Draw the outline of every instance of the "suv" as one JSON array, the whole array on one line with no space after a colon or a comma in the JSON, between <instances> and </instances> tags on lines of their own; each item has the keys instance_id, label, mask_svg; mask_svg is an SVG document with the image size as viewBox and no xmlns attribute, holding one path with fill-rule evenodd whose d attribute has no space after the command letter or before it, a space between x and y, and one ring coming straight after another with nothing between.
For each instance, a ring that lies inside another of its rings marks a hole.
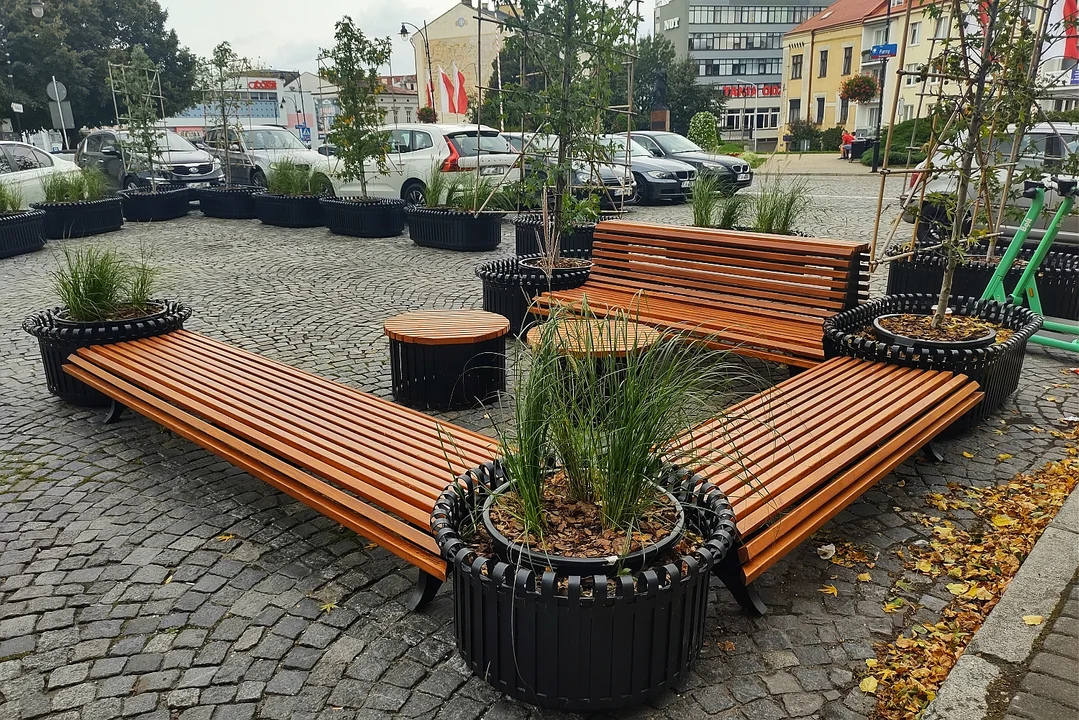
<instances>
[{"instance_id":1,"label":"suv","mask_svg":"<svg viewBox=\"0 0 1079 720\"><path fill-rule=\"evenodd\" d=\"M130 149L124 149L124 143L128 141L128 131L107 129L92 132L80 143L75 155L75 163L81 167L92 167L101 170L116 189L132 189L149 186L151 182L151 172L146 160ZM224 177L220 163L209 153L196 147L174 132L161 130L158 139L158 156L155 160L155 179L160 182L198 187L220 182Z\"/></svg>"},{"instance_id":2,"label":"suv","mask_svg":"<svg viewBox=\"0 0 1079 720\"><path fill-rule=\"evenodd\" d=\"M297 136L283 127L270 125L255 125L247 127L229 127L227 134L219 127L208 129L205 133L205 146L222 163L226 161L226 146L231 180L236 183L265 187L267 175L272 163L282 160L289 160L298 165L309 166L328 177L327 182L331 182L335 163L325 156L304 146ZM342 191L338 183L334 183L334 191Z\"/></svg>"},{"instance_id":3,"label":"suv","mask_svg":"<svg viewBox=\"0 0 1079 720\"><path fill-rule=\"evenodd\" d=\"M1010 190L1009 206L1000 229L1005 242L1014 236L1023 217L1030 206L1030 199L1022 196L1023 176L1050 174L1063 170L1070 174L1074 169L1067 166L1079 160L1075 150L1079 148L1079 124L1044 123L1033 126L1023 138ZM939 151L932 160L936 171L934 177L927 181L923 196L919 173L913 173L908 186L900 196L904 220L912 224L920 213L917 234L919 243L938 243L941 231L951 226L946 210L935 203L941 195L955 194L958 186L958 173L940 172L940 168L954 167L957 159ZM1046 190L1045 209L1030 230L1027 243L1038 244L1062 199L1054 190ZM1055 239L1057 243L1079 245L1079 216L1076 210L1064 220ZM993 153L1003 157L1011 156L1014 134L1013 127L994 141ZM1001 187L1007 175L1006 168L995 168L998 181ZM917 165L915 170L926 170L928 160ZM972 182L971 191L977 192L977 182ZM998 208L1000 199L995 198L995 204Z\"/></svg>"},{"instance_id":4,"label":"suv","mask_svg":"<svg viewBox=\"0 0 1079 720\"><path fill-rule=\"evenodd\" d=\"M601 208L605 210L618 209L624 204L631 201L635 193L633 175L625 165L617 166L610 163L590 163L584 160L575 160L573 164L574 172L572 191L575 197L583 199L591 195L598 195ZM530 173L544 173L547 165L556 165L559 145L559 141L556 136L537 133L503 132L502 137L529 160L529 167L525 170Z\"/></svg>"}]
</instances>

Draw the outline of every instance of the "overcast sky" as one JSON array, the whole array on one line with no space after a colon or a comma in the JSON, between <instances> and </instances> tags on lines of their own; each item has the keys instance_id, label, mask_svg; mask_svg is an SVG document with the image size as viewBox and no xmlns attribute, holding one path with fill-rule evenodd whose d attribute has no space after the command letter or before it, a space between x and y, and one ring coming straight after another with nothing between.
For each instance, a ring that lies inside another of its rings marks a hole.
<instances>
[{"instance_id":1,"label":"overcast sky","mask_svg":"<svg viewBox=\"0 0 1079 720\"><path fill-rule=\"evenodd\" d=\"M318 48L332 45L334 23L348 13L368 36L391 37L394 51L392 62L394 74L414 73L415 69L411 44L398 35L403 20L422 26L423 20L432 20L456 4L456 0L159 0L169 15L168 24L176 30L181 43L200 56L207 56L216 44L227 40L239 54L276 69L297 69L315 71ZM643 29L650 32L654 0L642 0L642 16L646 18Z\"/></svg>"}]
</instances>

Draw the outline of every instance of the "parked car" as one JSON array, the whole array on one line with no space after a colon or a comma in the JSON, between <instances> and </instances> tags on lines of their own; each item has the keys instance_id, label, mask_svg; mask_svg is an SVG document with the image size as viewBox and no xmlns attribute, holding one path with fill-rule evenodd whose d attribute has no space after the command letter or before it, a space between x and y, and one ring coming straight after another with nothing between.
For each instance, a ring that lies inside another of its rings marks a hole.
<instances>
[{"instance_id":1,"label":"parked car","mask_svg":"<svg viewBox=\"0 0 1079 720\"><path fill-rule=\"evenodd\" d=\"M630 134L632 139L645 147L654 157L678 160L694 166L700 174L714 175L720 183L721 191L727 194L732 194L751 185L753 178L753 173L749 164L737 157L707 152L684 136L672 132L658 131L634 131Z\"/></svg>"},{"instance_id":2,"label":"parked car","mask_svg":"<svg viewBox=\"0 0 1079 720\"><path fill-rule=\"evenodd\" d=\"M319 154L326 156L335 156L337 153L337 149L335 145L328 144L324 144L319 146L316 150Z\"/></svg>"},{"instance_id":3,"label":"parked car","mask_svg":"<svg viewBox=\"0 0 1079 720\"><path fill-rule=\"evenodd\" d=\"M612 134L603 137L608 144L616 162L629 167L632 174L634 193L631 202L635 204L643 204L669 200L682 203L692 191L692 185L696 178L697 172L693 166L681 161L664 158L654 157L645 147L634 140L627 142L624 134Z\"/></svg>"},{"instance_id":4,"label":"parked car","mask_svg":"<svg viewBox=\"0 0 1079 720\"><path fill-rule=\"evenodd\" d=\"M1000 231L1005 239L1013 238L1031 203L1030 199L1022 196L1022 176L1050 174L1064 172L1072 175L1079 160L1079 124L1044 123L1033 126L1023 137L1012 183L1008 205ZM919 242L939 242L939 235L952 225L940 203L942 196L955 194L958 188L959 171L940 173L939 168L955 167L957 161L953 154L938 151L933 158L934 176L925 185L924 195L920 182L921 173L914 173L900 198L904 220L911 224L920 213L922 218L917 229ZM1050 189L1045 196L1045 209L1033 225L1027 238L1028 244L1037 244L1041 240L1061 201L1060 195ZM1060 244L1079 245L1079 207L1062 222L1054 242ZM993 155L1006 159L1010 156L1014 140L1014 126L994 140ZM1008 169L997 167L994 171L997 176L997 186L1002 188ZM979 173L975 168L968 194L977 192ZM928 159L916 166L915 170L926 170ZM1000 197L994 197L994 207L999 207Z\"/></svg>"},{"instance_id":5,"label":"parked car","mask_svg":"<svg viewBox=\"0 0 1079 720\"><path fill-rule=\"evenodd\" d=\"M601 209L618 209L626 203L631 203L635 192L633 176L626 164L593 163L583 160L577 160L573 162L574 172L572 191L576 197L583 198L594 194L599 196ZM505 132L501 135L519 152L529 159L527 173L544 173L548 166L556 164L559 146L557 137L536 133Z\"/></svg>"},{"instance_id":6,"label":"parked car","mask_svg":"<svg viewBox=\"0 0 1079 720\"><path fill-rule=\"evenodd\" d=\"M112 186L118 189L131 189L150 186L151 182L151 171L148 163L129 148L125 149L129 134L123 130L104 129L91 132L79 145L74 160L79 167L95 167L104 173ZM223 176L220 163L207 151L198 149L187 140L173 132L162 130L158 136L158 156L154 160L157 181L170 184L183 184L194 187L199 187L222 181Z\"/></svg>"},{"instance_id":7,"label":"parked car","mask_svg":"<svg viewBox=\"0 0 1079 720\"><path fill-rule=\"evenodd\" d=\"M79 167L74 163L52 155L31 145L14 141L0 141L0 182L15 189L21 194L24 206L44 201L43 178L49 174L77 172Z\"/></svg>"},{"instance_id":8,"label":"parked car","mask_svg":"<svg viewBox=\"0 0 1079 720\"><path fill-rule=\"evenodd\" d=\"M334 191L339 191L340 181L331 181L336 162L323 155L309 149L291 132L283 127L270 125L255 125L241 128L229 127L227 134L219 127L209 129L205 132L204 141L209 150L222 163L226 162L226 156L231 168L230 175L234 183L265 187L270 167L274 162L288 160L298 165L309 166L328 177L327 183L332 182Z\"/></svg>"}]
</instances>

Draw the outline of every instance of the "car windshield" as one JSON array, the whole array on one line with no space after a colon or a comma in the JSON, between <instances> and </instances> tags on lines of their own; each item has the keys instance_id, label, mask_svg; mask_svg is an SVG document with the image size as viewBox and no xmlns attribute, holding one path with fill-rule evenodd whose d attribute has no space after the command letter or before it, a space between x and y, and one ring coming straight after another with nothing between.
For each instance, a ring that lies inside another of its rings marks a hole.
<instances>
[{"instance_id":1,"label":"car windshield","mask_svg":"<svg viewBox=\"0 0 1079 720\"><path fill-rule=\"evenodd\" d=\"M616 154L625 154L626 146L626 142L624 137L610 137L608 140L609 145ZM650 157L651 153L643 146L632 139L629 144L630 152L630 156L641 156Z\"/></svg>"},{"instance_id":2,"label":"car windshield","mask_svg":"<svg viewBox=\"0 0 1079 720\"><path fill-rule=\"evenodd\" d=\"M516 152L506 139L497 133L483 133L478 136L478 142L476 133L462 133L446 136L452 142L461 156L473 156L479 154L493 154L512 153Z\"/></svg>"},{"instance_id":3,"label":"car windshield","mask_svg":"<svg viewBox=\"0 0 1079 720\"><path fill-rule=\"evenodd\" d=\"M700 147L685 137L671 133L651 136L667 153L689 152L704 152Z\"/></svg>"},{"instance_id":4,"label":"car windshield","mask_svg":"<svg viewBox=\"0 0 1079 720\"><path fill-rule=\"evenodd\" d=\"M159 151L164 152L170 151L175 152L197 152L197 149L188 141L179 135L171 132L162 133L157 136L157 147ZM124 132L119 134L122 142L129 142L129 133Z\"/></svg>"},{"instance_id":5,"label":"car windshield","mask_svg":"<svg viewBox=\"0 0 1079 720\"><path fill-rule=\"evenodd\" d=\"M297 137L287 130L274 128L270 129L249 129L242 132L247 147L251 150L307 150Z\"/></svg>"}]
</instances>

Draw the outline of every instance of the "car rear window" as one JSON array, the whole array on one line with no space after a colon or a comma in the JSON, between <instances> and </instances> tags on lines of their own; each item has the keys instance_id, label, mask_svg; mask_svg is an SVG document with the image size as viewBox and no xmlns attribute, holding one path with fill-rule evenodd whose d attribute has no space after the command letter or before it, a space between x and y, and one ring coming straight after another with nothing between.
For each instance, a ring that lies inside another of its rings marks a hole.
<instances>
[{"instance_id":1,"label":"car rear window","mask_svg":"<svg viewBox=\"0 0 1079 720\"><path fill-rule=\"evenodd\" d=\"M516 153L513 147L500 135L496 132L479 134L477 143L477 133L458 133L446 136L461 156L473 156L480 154Z\"/></svg>"}]
</instances>

